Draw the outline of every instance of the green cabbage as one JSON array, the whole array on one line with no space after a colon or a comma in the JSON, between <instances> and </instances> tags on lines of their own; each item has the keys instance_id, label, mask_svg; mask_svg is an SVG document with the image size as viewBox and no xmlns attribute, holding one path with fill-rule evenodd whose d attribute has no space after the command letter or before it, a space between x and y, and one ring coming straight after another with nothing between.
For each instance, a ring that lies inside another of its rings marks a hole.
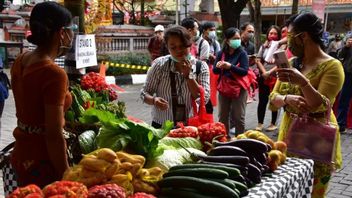
<instances>
[{"instance_id":1,"label":"green cabbage","mask_svg":"<svg viewBox=\"0 0 352 198\"><path fill-rule=\"evenodd\" d=\"M166 172L172 167L177 165L181 165L187 163L191 163L195 162L190 153L189 153L184 149L167 149L169 150L164 150L163 154L153 159L148 161L146 166L149 167L154 167L156 166L160 168L165 172ZM202 151L197 149L191 148L187 148L188 151L197 155L201 155L205 156L206 154Z\"/></svg>"},{"instance_id":2,"label":"green cabbage","mask_svg":"<svg viewBox=\"0 0 352 198\"><path fill-rule=\"evenodd\" d=\"M202 150L203 145L202 144L199 140L191 137L177 138L167 137L165 137L159 141L159 146L161 146L167 149L168 148L172 147L176 149L183 148L181 147L188 148L192 148L200 150Z\"/></svg>"}]
</instances>

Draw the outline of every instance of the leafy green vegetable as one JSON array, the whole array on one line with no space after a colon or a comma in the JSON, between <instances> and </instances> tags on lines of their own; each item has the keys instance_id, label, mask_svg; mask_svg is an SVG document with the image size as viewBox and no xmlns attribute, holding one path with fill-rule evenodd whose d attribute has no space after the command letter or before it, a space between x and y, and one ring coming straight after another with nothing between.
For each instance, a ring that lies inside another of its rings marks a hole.
<instances>
[{"instance_id":1,"label":"leafy green vegetable","mask_svg":"<svg viewBox=\"0 0 352 198\"><path fill-rule=\"evenodd\" d=\"M102 126L97 136L96 137L96 143L99 149L100 148L109 148L115 151L117 151L121 150L126 147L131 140L131 136L127 135L127 130L122 127L117 126L113 127L106 126Z\"/></svg>"},{"instance_id":2,"label":"leafy green vegetable","mask_svg":"<svg viewBox=\"0 0 352 198\"><path fill-rule=\"evenodd\" d=\"M79 121L84 124L93 124L99 122L101 122L101 124L108 125L111 123L109 122L116 120L116 119L115 115L107 111L104 111L93 108L90 108L83 112L81 119L80 117L79 120Z\"/></svg>"},{"instance_id":3,"label":"leafy green vegetable","mask_svg":"<svg viewBox=\"0 0 352 198\"><path fill-rule=\"evenodd\" d=\"M87 122L87 123L99 121L103 124L96 138L96 141L98 148L110 148L116 151L118 150L125 149L125 148L137 154L143 155L148 158L152 158L162 154L163 149L158 149L159 140L167 135L173 126L173 122L169 121L166 121L163 126L163 129L157 129L145 123L137 123L124 118L122 119L118 119L111 113L94 109L88 109L82 118L80 122Z\"/></svg>"},{"instance_id":4,"label":"leafy green vegetable","mask_svg":"<svg viewBox=\"0 0 352 198\"><path fill-rule=\"evenodd\" d=\"M183 148L179 145L181 145L186 148L194 148L200 150L202 150L203 145L202 144L199 140L191 137L179 138L165 137L159 141L159 145L162 146L167 146L164 148L171 147L172 147L176 149Z\"/></svg>"}]
</instances>

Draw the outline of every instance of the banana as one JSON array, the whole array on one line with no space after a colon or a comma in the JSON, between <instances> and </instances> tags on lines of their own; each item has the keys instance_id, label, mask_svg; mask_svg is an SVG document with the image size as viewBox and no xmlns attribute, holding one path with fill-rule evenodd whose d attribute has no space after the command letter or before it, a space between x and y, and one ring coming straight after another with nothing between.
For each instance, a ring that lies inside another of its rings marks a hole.
<instances>
[{"instance_id":1,"label":"banana","mask_svg":"<svg viewBox=\"0 0 352 198\"><path fill-rule=\"evenodd\" d=\"M98 158L101 159L105 160L109 162L114 162L114 161L117 157L116 153L112 150L107 148L101 148L103 149L99 149L97 155Z\"/></svg>"}]
</instances>

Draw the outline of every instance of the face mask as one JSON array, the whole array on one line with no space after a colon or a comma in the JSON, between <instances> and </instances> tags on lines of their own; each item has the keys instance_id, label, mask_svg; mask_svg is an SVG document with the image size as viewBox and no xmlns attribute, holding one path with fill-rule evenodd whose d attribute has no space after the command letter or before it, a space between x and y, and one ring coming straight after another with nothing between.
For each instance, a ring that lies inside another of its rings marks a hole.
<instances>
[{"instance_id":1,"label":"face mask","mask_svg":"<svg viewBox=\"0 0 352 198\"><path fill-rule=\"evenodd\" d=\"M209 31L208 36L210 39L216 39L216 32L214 31Z\"/></svg>"},{"instance_id":2,"label":"face mask","mask_svg":"<svg viewBox=\"0 0 352 198\"><path fill-rule=\"evenodd\" d=\"M65 32L65 33L69 39L69 45L65 46L63 40L65 38L60 39L60 41L59 52L58 57L62 56L68 53L71 48L72 48L73 38L70 38L70 37L66 31Z\"/></svg>"},{"instance_id":3,"label":"face mask","mask_svg":"<svg viewBox=\"0 0 352 198\"><path fill-rule=\"evenodd\" d=\"M278 40L278 36L269 36L268 39L270 41L277 41Z\"/></svg>"},{"instance_id":4,"label":"face mask","mask_svg":"<svg viewBox=\"0 0 352 198\"><path fill-rule=\"evenodd\" d=\"M191 60L191 54L189 54L183 58L185 59L183 60L189 60L187 61ZM175 57L171 55L171 59L175 62L180 62L180 60L179 60Z\"/></svg>"},{"instance_id":5,"label":"face mask","mask_svg":"<svg viewBox=\"0 0 352 198\"><path fill-rule=\"evenodd\" d=\"M232 39L231 41L230 39L229 45L231 48L236 49L241 46L241 40L239 39Z\"/></svg>"},{"instance_id":6,"label":"face mask","mask_svg":"<svg viewBox=\"0 0 352 198\"><path fill-rule=\"evenodd\" d=\"M303 57L304 53L304 46L301 46L296 43L295 43L294 39L296 38L294 37L293 36L288 38L288 47L289 49L293 55L299 57Z\"/></svg>"},{"instance_id":7,"label":"face mask","mask_svg":"<svg viewBox=\"0 0 352 198\"><path fill-rule=\"evenodd\" d=\"M254 33L248 33L248 39L251 40L254 38Z\"/></svg>"}]
</instances>

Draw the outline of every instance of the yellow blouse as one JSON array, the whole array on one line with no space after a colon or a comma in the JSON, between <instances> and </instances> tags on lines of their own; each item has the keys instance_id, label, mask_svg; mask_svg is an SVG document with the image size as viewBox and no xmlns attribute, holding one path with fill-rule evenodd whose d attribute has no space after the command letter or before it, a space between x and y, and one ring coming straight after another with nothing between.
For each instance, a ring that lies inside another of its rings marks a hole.
<instances>
[{"instance_id":1,"label":"yellow blouse","mask_svg":"<svg viewBox=\"0 0 352 198\"><path fill-rule=\"evenodd\" d=\"M341 89L344 81L344 73L343 68L341 62L335 59L331 59L320 64L314 69L312 71L305 75L307 79L309 79L311 85L324 97L330 100L330 104L333 105L336 97ZM269 97L271 102L278 94L283 95L291 94L296 95L303 95L299 86L290 84L286 82L280 82L278 79L273 90ZM284 140L287 132L292 121L292 119L285 110L280 126L279 131L278 140ZM335 164L336 168L340 168L342 164L341 146L340 139L340 134L337 130L336 144L335 153ZM326 105L322 104L315 112L326 112ZM330 122L337 125L337 122L334 114L331 111ZM297 110L291 107L287 107L286 110L290 112L297 112ZM269 107L272 111L279 109L270 103ZM321 121L325 121L323 117Z\"/></svg>"}]
</instances>

